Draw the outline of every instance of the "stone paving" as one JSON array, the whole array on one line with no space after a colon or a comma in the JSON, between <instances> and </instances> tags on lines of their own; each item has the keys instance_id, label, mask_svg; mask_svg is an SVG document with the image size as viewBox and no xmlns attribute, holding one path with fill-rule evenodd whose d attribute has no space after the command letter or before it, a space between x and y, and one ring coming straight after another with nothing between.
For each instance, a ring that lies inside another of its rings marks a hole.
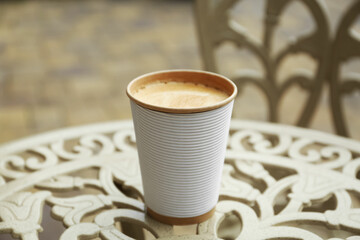
<instances>
[{"instance_id":1,"label":"stone paving","mask_svg":"<svg viewBox=\"0 0 360 240\"><path fill-rule=\"evenodd\" d=\"M174 1L170 4L162 1L28 1L0 2L0 142L6 141L57 128L103 121L126 119L131 117L128 99L125 94L125 88L129 81L140 74L152 71L175 68L200 68L200 60L198 56L190 2Z\"/></svg>"},{"instance_id":2,"label":"stone paving","mask_svg":"<svg viewBox=\"0 0 360 240\"><path fill-rule=\"evenodd\" d=\"M178 68L201 69L201 61L199 56L191 1L175 0L171 1L157 0L132 1L118 0L99 1L95 0L79 1L19 1L0 1L0 143L53 129L78 125L131 118L130 106L125 93L125 87L133 78L141 74L157 70ZM266 115L261 96L260 97L250 90L238 98L235 106L234 117L264 120ZM312 128L333 132L325 94ZM349 104L353 122L358 122L360 114L359 104ZM289 98L285 104L290 109L298 107L296 98ZM282 122L291 123L293 114L286 114ZM294 95L299 94L295 88ZM359 131L360 126L354 126ZM260 107L253 108L254 104ZM354 137L360 138L359 134Z\"/></svg>"}]
</instances>

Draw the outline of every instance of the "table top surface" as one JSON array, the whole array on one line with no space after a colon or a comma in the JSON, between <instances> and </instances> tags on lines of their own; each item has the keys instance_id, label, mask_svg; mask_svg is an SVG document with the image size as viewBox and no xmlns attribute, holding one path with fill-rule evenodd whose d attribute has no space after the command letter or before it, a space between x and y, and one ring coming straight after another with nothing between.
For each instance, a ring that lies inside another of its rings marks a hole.
<instances>
[{"instance_id":1,"label":"table top surface","mask_svg":"<svg viewBox=\"0 0 360 240\"><path fill-rule=\"evenodd\" d=\"M251 239L345 239L349 240L360 239L360 142L317 131L290 126L250 121L232 120L221 186L220 196L214 216L207 221L200 224L186 227L171 226L157 222L146 215L145 210L140 172L138 164L135 138L131 121L119 121L64 129L26 138L0 146L0 239L11 239L10 232L14 238L29 239L155 239Z\"/></svg>"}]
</instances>

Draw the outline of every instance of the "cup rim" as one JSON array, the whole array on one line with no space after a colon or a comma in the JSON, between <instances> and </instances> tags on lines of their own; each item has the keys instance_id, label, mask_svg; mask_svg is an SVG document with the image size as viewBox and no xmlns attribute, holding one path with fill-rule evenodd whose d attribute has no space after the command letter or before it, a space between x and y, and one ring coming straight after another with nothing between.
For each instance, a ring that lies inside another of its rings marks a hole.
<instances>
[{"instance_id":1,"label":"cup rim","mask_svg":"<svg viewBox=\"0 0 360 240\"><path fill-rule=\"evenodd\" d=\"M164 70L147 73L139 76L131 81L128 85L126 91L127 96L134 102L138 105L147 109L161 112L170 113L191 113L204 112L216 109L224 106L231 102L236 96L238 91L236 86L231 80L226 77L219 74L207 71L187 69L176 69L172 70ZM141 80L158 75L166 74L167 73L172 73L176 74L185 73L192 73L202 75L207 75L213 78L222 79L226 84L232 88L232 93L224 100L208 106L188 108L175 108L159 106L143 102L133 96L131 90L134 84Z\"/></svg>"}]
</instances>

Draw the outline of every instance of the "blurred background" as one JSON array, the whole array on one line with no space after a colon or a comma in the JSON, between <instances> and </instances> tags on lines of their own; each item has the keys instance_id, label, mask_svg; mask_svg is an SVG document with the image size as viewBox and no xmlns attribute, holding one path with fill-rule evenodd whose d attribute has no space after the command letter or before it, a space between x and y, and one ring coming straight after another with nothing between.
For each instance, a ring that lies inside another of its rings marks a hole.
<instances>
[{"instance_id":1,"label":"blurred background","mask_svg":"<svg viewBox=\"0 0 360 240\"><path fill-rule=\"evenodd\" d=\"M37 1L31 0L0 1L0 143L58 128L98 122L118 120L131 118L129 102L125 92L126 85L136 76L152 71L181 68L202 69L203 65L200 56L193 8L194 2L189 0L78 0ZM280 46L285 43L293 31L309 31L314 26L307 10L295 0L285 11L275 41ZM236 99L233 117L239 119L266 120L266 104L263 96L250 87ZM263 10L263 0L242 0L235 9L233 15L255 38L260 38ZM225 45L217 51L226 64L220 69L223 74L228 75L238 67L249 66L258 68L259 64L246 52L237 52L232 45ZM334 132L329 111L328 89L324 88L317 112L310 127L329 132ZM293 88L285 97L282 105L281 122L292 124L299 109L299 103L303 97L300 88ZM344 99L353 138L360 139L360 98L358 93ZM327 4L331 15L331 25L335 27L341 15L353 1L327 0ZM300 65L312 69L317 64L305 55L296 55L284 64L279 74L286 75L292 68ZM360 63L355 61L348 68L359 69Z\"/></svg>"}]
</instances>

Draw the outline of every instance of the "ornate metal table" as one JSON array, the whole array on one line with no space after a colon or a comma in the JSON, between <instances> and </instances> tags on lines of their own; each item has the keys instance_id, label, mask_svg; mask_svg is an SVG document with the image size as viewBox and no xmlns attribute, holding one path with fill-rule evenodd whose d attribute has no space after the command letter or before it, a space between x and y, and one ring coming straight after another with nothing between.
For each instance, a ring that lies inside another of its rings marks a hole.
<instances>
[{"instance_id":1,"label":"ornate metal table","mask_svg":"<svg viewBox=\"0 0 360 240\"><path fill-rule=\"evenodd\" d=\"M66 129L38 135L0 146L0 239L11 239L10 232L14 238L29 239L143 239L219 239L315 239L360 239L360 142L316 131L284 125L233 120L231 128L219 202L214 216L202 224L184 227L170 226L155 221L145 214L142 193L141 179L137 158L136 145L131 121L112 122Z\"/></svg>"}]
</instances>

